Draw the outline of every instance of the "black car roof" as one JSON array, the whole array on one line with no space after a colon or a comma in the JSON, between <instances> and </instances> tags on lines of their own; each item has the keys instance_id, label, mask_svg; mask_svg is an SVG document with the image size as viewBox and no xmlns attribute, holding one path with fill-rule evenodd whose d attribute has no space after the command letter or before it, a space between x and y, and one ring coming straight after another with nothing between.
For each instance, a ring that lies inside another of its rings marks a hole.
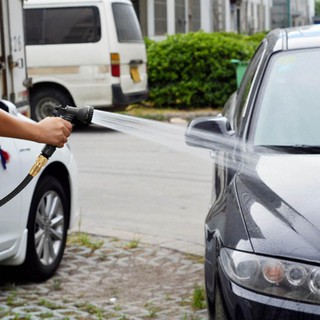
<instances>
[{"instance_id":1,"label":"black car roof","mask_svg":"<svg viewBox=\"0 0 320 320\"><path fill-rule=\"evenodd\" d=\"M274 49L271 51L288 50L308 48L313 48L320 47L320 25L311 25L309 26L304 26L288 28L280 29L276 29L270 32L267 36L268 45Z\"/></svg>"}]
</instances>

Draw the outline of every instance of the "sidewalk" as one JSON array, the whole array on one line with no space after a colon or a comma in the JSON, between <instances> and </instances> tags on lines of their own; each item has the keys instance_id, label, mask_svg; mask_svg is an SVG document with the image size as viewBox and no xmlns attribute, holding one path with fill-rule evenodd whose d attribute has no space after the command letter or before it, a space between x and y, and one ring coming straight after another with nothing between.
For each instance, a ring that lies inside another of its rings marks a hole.
<instances>
[{"instance_id":1,"label":"sidewalk","mask_svg":"<svg viewBox=\"0 0 320 320\"><path fill-rule=\"evenodd\" d=\"M71 235L71 242L67 246L63 261L55 276L46 282L40 284L20 283L14 284L8 280L8 276L2 277L0 301L0 318L4 320L23 320L58 319L71 320L116 319L128 320L141 319L189 319L195 320L206 319L206 312L204 304L203 271L203 259L200 257L142 243L132 240L128 242L114 238L88 236ZM200 308L196 309L192 306L196 302L200 303ZM200 298L193 298L193 295L200 295Z\"/></svg>"},{"instance_id":2,"label":"sidewalk","mask_svg":"<svg viewBox=\"0 0 320 320\"><path fill-rule=\"evenodd\" d=\"M18 281L8 273L0 272L0 319L7 320L39 320L43 319L84 320L102 320L106 319L131 320L143 319L184 320L200 320L207 319L207 314L205 306L203 264L203 246L197 246L182 239L178 241L172 242L165 238L144 237L135 241L132 234L119 233L109 230L108 236L90 235L87 241L78 241L76 233L71 233L71 239L66 248L63 260L55 276L43 283L37 284ZM194 117L215 115L216 112L199 111L195 113L185 112L166 112L162 120L175 123L185 123ZM148 118L157 119L157 115L148 114Z\"/></svg>"}]
</instances>

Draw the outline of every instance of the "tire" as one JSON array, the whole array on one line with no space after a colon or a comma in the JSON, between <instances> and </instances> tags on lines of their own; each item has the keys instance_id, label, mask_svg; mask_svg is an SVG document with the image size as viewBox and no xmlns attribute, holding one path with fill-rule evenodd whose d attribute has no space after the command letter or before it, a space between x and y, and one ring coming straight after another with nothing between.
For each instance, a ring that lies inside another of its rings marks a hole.
<instances>
[{"instance_id":1,"label":"tire","mask_svg":"<svg viewBox=\"0 0 320 320\"><path fill-rule=\"evenodd\" d=\"M28 222L27 226L28 230L28 239L26 257L24 264L22 266L23 271L29 280L36 281L43 281L49 278L53 275L60 264L64 251L67 237L68 205L61 183L55 178L51 176L45 176L39 182L35 190L30 209Z\"/></svg>"},{"instance_id":2,"label":"tire","mask_svg":"<svg viewBox=\"0 0 320 320\"><path fill-rule=\"evenodd\" d=\"M69 105L73 104L72 100L65 94L61 90L54 88L49 89L38 89L31 93L30 97L31 109L31 118L36 121L39 121L43 119L48 116L52 116L54 111L56 107Z\"/></svg>"}]
</instances>

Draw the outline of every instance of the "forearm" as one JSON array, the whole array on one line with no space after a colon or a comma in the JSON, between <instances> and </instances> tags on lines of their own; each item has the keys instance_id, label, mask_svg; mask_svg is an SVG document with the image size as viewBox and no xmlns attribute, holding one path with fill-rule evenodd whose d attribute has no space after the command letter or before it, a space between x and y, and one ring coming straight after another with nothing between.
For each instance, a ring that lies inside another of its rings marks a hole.
<instances>
[{"instance_id":1,"label":"forearm","mask_svg":"<svg viewBox=\"0 0 320 320\"><path fill-rule=\"evenodd\" d=\"M34 141L39 142L40 136L39 130L36 123L31 122L27 122L15 117L0 109L0 136L16 138L30 140Z\"/></svg>"},{"instance_id":2,"label":"forearm","mask_svg":"<svg viewBox=\"0 0 320 320\"><path fill-rule=\"evenodd\" d=\"M67 139L70 135L72 128L72 124L62 118L58 117L48 117L44 119L37 123L35 122L24 121L7 113L0 109L0 136L29 140L41 143L44 143L56 146L61 147L67 142Z\"/></svg>"}]
</instances>

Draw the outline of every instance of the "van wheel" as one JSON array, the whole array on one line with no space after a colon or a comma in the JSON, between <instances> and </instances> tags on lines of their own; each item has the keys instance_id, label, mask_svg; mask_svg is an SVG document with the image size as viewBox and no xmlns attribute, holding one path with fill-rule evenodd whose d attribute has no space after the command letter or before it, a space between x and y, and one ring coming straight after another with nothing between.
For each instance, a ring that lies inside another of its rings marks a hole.
<instances>
[{"instance_id":1,"label":"van wheel","mask_svg":"<svg viewBox=\"0 0 320 320\"><path fill-rule=\"evenodd\" d=\"M28 224L28 237L26 257L25 261L21 268L27 279L35 281L44 281L53 275L58 267L62 259L65 247L67 234L67 224L68 206L64 191L60 181L49 175L42 178L39 182L35 190L30 209Z\"/></svg>"},{"instance_id":2,"label":"van wheel","mask_svg":"<svg viewBox=\"0 0 320 320\"><path fill-rule=\"evenodd\" d=\"M31 107L31 118L36 121L40 121L48 116L52 116L54 111L56 107L69 105L73 104L70 98L59 90L52 88L54 89L41 89L31 93L30 99Z\"/></svg>"}]
</instances>

